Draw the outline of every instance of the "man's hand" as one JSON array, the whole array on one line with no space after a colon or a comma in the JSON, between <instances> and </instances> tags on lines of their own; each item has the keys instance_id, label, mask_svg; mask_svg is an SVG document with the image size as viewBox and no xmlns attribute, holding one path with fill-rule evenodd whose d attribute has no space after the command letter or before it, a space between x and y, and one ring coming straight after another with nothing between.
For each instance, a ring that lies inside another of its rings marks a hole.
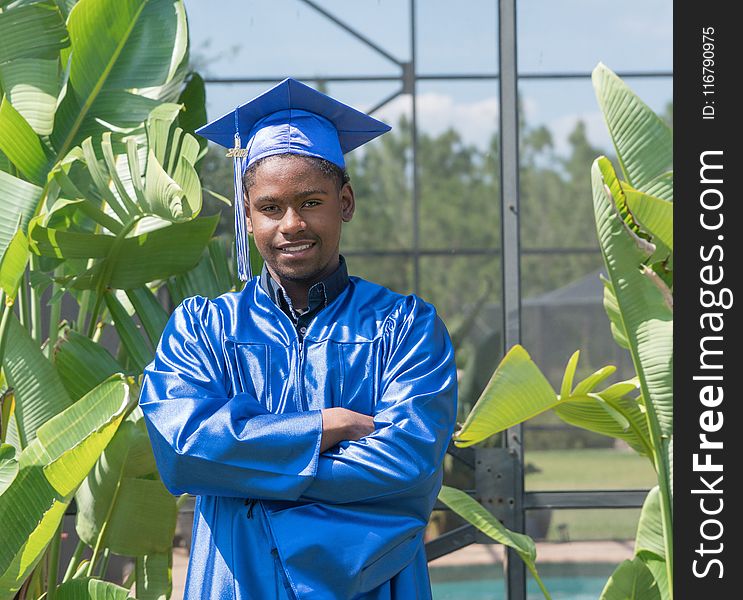
<instances>
[{"instance_id":1,"label":"man's hand","mask_svg":"<svg viewBox=\"0 0 743 600\"><path fill-rule=\"evenodd\" d=\"M322 453L342 441L349 440L358 440L374 431L373 417L356 412L340 407L322 409L322 424L323 428L320 451Z\"/></svg>"}]
</instances>

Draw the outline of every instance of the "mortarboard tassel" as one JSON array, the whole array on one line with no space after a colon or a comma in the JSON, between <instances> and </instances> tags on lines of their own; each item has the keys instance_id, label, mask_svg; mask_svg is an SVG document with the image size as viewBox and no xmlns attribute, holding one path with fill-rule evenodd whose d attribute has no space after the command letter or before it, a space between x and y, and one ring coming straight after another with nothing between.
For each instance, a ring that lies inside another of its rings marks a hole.
<instances>
[{"instance_id":1,"label":"mortarboard tassel","mask_svg":"<svg viewBox=\"0 0 743 600\"><path fill-rule=\"evenodd\" d=\"M242 173L242 159L239 152L235 152L233 159L234 177L234 189L235 235L236 253L237 271L239 279L246 282L252 278L252 274L249 255L249 248L248 235L246 229L246 215L243 190ZM237 110L236 114L235 150L240 148L240 139L237 127Z\"/></svg>"}]
</instances>

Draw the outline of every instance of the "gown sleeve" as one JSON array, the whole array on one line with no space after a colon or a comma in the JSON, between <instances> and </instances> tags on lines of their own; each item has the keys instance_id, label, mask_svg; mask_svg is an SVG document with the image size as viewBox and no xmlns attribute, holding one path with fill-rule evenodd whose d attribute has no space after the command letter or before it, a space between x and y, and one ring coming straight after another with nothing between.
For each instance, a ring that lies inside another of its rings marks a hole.
<instances>
[{"instance_id":1,"label":"gown sleeve","mask_svg":"<svg viewBox=\"0 0 743 600\"><path fill-rule=\"evenodd\" d=\"M228 382L221 346L221 323L218 308L206 298L197 296L187 299L175 309L161 337L154 360L145 368L139 404L144 414L159 471L167 488L174 494L218 495L249 498L296 499L311 482L316 470L322 432L322 418L319 410L298 413L272 414L263 407L256 398L246 393L239 393L231 397L227 394Z\"/></svg>"},{"instance_id":2,"label":"gown sleeve","mask_svg":"<svg viewBox=\"0 0 743 600\"><path fill-rule=\"evenodd\" d=\"M346 441L319 456L317 471L312 482L304 491L301 499L331 504L366 503L384 498L391 501L437 494L440 483L440 470L447 447L455 426L457 395L456 369L452 344L444 325L431 305L414 296L408 296L385 324L386 361L382 373L374 417L375 432L357 441Z\"/></svg>"}]
</instances>

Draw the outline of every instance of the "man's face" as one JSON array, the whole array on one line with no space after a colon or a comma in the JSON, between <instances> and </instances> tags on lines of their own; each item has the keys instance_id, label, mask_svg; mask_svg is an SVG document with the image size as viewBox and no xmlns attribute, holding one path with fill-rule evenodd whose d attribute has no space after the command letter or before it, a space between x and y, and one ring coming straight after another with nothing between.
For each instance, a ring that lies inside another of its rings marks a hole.
<instances>
[{"instance_id":1,"label":"man's face","mask_svg":"<svg viewBox=\"0 0 743 600\"><path fill-rule=\"evenodd\" d=\"M253 183L248 191L247 230L253 234L256 245L272 276L283 285L287 282L309 286L330 274L337 268L342 222L351 221L355 207L353 191L347 183L340 190L336 180L322 172L311 159L295 155L283 155L266 159L257 166Z\"/></svg>"}]
</instances>

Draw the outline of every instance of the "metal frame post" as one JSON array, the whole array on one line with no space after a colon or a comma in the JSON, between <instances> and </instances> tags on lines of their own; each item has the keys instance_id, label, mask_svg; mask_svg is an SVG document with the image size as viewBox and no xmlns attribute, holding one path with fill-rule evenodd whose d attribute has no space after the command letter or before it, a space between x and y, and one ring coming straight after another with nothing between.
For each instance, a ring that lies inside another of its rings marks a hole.
<instances>
[{"instance_id":1,"label":"metal frame post","mask_svg":"<svg viewBox=\"0 0 743 600\"><path fill-rule=\"evenodd\" d=\"M517 51L516 0L499 0L498 46L499 52L499 97L500 133L501 227L504 352L515 344L520 343L520 262L519 185L518 90ZM514 459L512 529L519 532L525 532L523 456L523 426L519 424L506 431L505 446ZM525 566L515 551L509 548L506 557L505 570L507 599L512 600L526 600L526 575Z\"/></svg>"}]
</instances>

